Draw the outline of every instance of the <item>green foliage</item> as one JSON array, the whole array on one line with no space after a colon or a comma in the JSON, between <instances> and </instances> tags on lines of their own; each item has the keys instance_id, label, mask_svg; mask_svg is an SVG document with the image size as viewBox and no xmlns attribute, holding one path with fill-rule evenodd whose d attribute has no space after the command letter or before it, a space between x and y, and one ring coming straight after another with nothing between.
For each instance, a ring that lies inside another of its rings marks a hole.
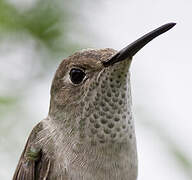
<instances>
[{"instance_id":1,"label":"green foliage","mask_svg":"<svg viewBox=\"0 0 192 180\"><path fill-rule=\"evenodd\" d=\"M171 151L173 155L180 167L182 167L182 168L186 175L192 179L192 159L183 152L182 152L178 146L173 146L171 149Z\"/></svg>"},{"instance_id":2,"label":"green foliage","mask_svg":"<svg viewBox=\"0 0 192 180\"><path fill-rule=\"evenodd\" d=\"M0 0L0 25L1 29L6 30L18 30L16 29L20 28L20 23L21 25L20 20L21 22L20 16L16 8L15 9L13 5L11 5L4 0Z\"/></svg>"},{"instance_id":3,"label":"green foliage","mask_svg":"<svg viewBox=\"0 0 192 180\"><path fill-rule=\"evenodd\" d=\"M0 114L1 118L4 116L8 116L12 108L12 107L16 106L16 104L18 101L19 100L15 97L5 96L0 96Z\"/></svg>"},{"instance_id":4,"label":"green foliage","mask_svg":"<svg viewBox=\"0 0 192 180\"><path fill-rule=\"evenodd\" d=\"M14 104L13 103L17 102L17 99L14 97L1 97L0 95L0 106L3 106L1 105L6 106Z\"/></svg>"},{"instance_id":5,"label":"green foliage","mask_svg":"<svg viewBox=\"0 0 192 180\"><path fill-rule=\"evenodd\" d=\"M67 32L69 31L68 27L72 19L67 7L64 3L66 1L56 0L38 0L36 4L29 9L24 11L16 8L5 0L0 0L0 27L1 31L5 33L8 37L10 33L17 33L16 37L21 38L21 34L24 33L28 34L34 38L38 42L42 43L48 48L50 53L52 53L65 50L70 48L65 48L65 46L74 46L70 42L66 40L61 43L61 39L66 38Z\"/></svg>"}]
</instances>

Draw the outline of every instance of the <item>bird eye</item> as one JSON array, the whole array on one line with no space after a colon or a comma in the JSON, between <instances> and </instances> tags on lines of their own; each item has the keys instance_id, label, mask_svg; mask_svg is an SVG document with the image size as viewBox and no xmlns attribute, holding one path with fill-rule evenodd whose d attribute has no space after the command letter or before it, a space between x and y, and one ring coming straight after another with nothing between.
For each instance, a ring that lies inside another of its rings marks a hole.
<instances>
[{"instance_id":1,"label":"bird eye","mask_svg":"<svg viewBox=\"0 0 192 180\"><path fill-rule=\"evenodd\" d=\"M86 75L85 72L84 73L81 69L73 68L72 70L71 68L70 74L69 72L70 78L73 84L80 84L83 80Z\"/></svg>"}]
</instances>

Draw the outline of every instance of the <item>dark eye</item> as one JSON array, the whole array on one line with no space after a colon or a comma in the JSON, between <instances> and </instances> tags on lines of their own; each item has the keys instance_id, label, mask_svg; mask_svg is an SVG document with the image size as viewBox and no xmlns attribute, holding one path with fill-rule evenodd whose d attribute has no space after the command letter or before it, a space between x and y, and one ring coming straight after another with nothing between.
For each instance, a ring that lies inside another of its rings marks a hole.
<instances>
[{"instance_id":1,"label":"dark eye","mask_svg":"<svg viewBox=\"0 0 192 180\"><path fill-rule=\"evenodd\" d=\"M72 83L76 84L80 84L83 80L86 75L81 69L80 69L75 68L71 69L70 73L69 73L71 81L72 81Z\"/></svg>"}]
</instances>

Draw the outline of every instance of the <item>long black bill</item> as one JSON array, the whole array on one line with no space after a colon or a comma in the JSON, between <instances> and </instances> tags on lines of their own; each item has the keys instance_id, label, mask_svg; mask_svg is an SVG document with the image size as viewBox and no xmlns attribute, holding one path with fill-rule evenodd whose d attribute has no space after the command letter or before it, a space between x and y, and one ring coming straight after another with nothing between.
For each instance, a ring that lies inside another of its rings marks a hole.
<instances>
[{"instance_id":1,"label":"long black bill","mask_svg":"<svg viewBox=\"0 0 192 180\"><path fill-rule=\"evenodd\" d=\"M160 35L164 33L170 29L177 24L175 23L168 23L146 34L132 43L127 46L118 52L108 60L104 62L103 63L104 66L107 67L111 65L112 65L117 62L122 61L128 58L131 58L141 49L148 43L155 38Z\"/></svg>"}]
</instances>

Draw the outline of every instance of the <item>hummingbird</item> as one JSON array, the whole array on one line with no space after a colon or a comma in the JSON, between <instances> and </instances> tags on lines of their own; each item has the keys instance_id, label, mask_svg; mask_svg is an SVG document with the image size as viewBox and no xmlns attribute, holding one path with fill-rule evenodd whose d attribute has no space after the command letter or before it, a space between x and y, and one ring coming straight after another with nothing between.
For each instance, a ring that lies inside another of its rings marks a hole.
<instances>
[{"instance_id":1,"label":"hummingbird","mask_svg":"<svg viewBox=\"0 0 192 180\"><path fill-rule=\"evenodd\" d=\"M139 50L156 37L171 29L177 23L168 23L148 33L143 36L119 51L110 48L100 49L88 49L77 52L63 60L56 71L52 83L50 94L51 94L49 111L48 116L37 124L33 129L28 139L13 176L13 180L136 180L138 175L138 163L136 143L135 130L132 112L132 105L130 79L130 73L129 71L132 58Z\"/></svg>"}]
</instances>

